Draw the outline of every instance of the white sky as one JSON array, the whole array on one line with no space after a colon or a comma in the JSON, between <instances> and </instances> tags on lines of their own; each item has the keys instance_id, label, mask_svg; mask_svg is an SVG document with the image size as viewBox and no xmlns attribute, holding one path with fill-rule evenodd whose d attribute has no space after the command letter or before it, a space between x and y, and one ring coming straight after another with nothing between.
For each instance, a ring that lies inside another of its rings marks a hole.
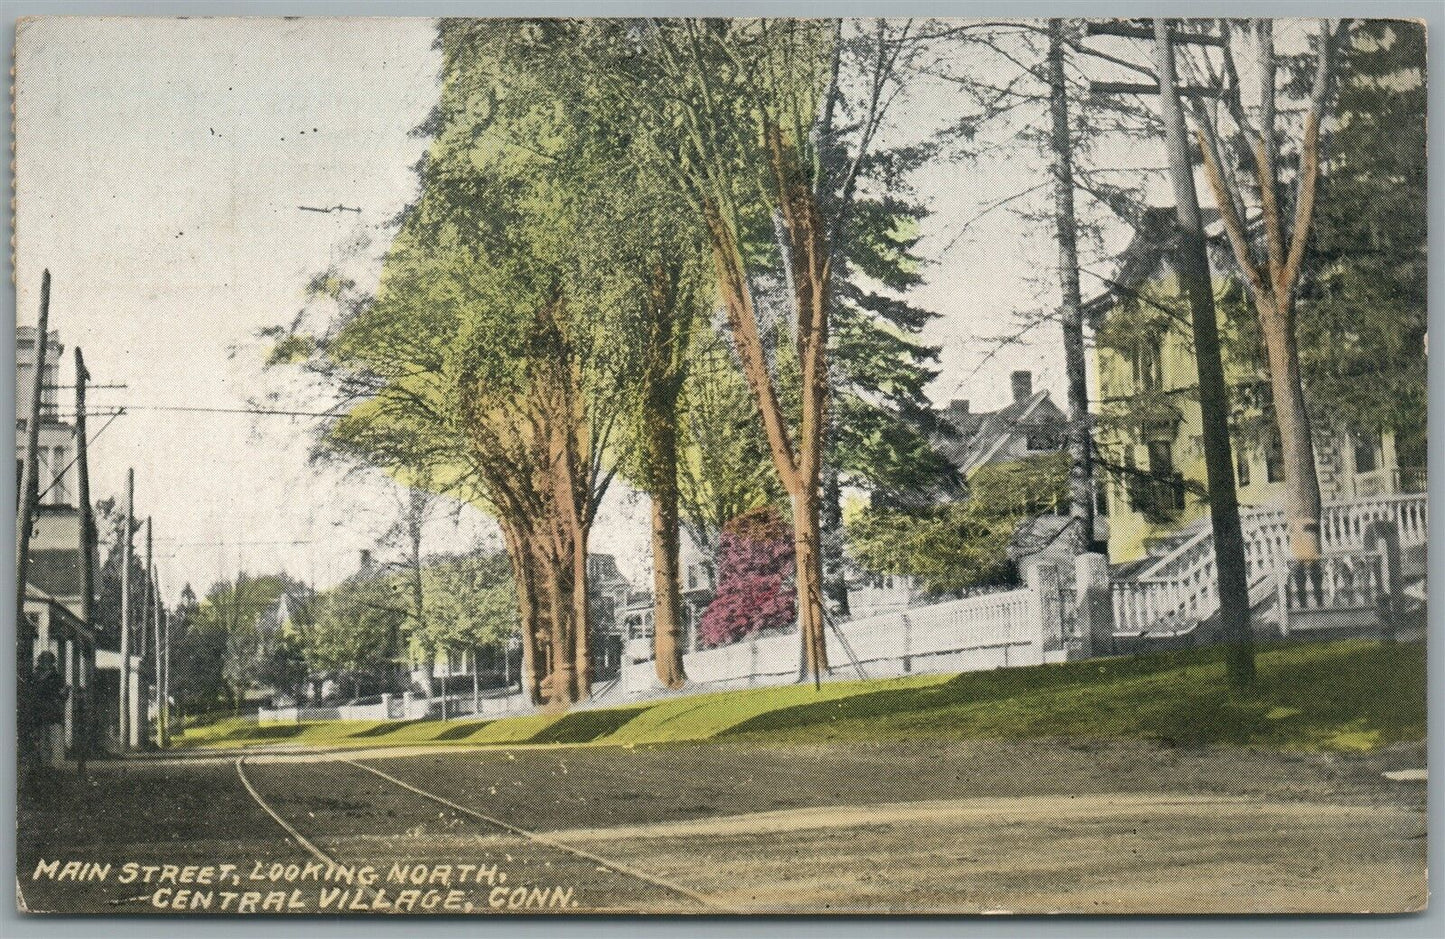
<instances>
[{"instance_id":1,"label":"white sky","mask_svg":"<svg viewBox=\"0 0 1445 939\"><path fill-rule=\"evenodd\" d=\"M68 347L82 346L95 383L129 386L92 392L93 406L124 403L132 408L95 441L91 456L93 497L122 494L126 467L135 467L138 513L152 516L167 595L189 581L200 591L219 575L281 569L324 586L354 570L356 553L390 525L388 484L321 475L306 464L309 420L153 411L148 406L242 407L276 380L260 373L265 347L254 335L262 327L290 321L301 306L305 281L337 259L359 232L377 234L415 193L413 167L426 145L408 133L423 120L439 94L433 24L425 19L54 19L32 21L22 29L17 60L17 276L19 321L34 323L42 267L53 271L51 323ZM943 371L933 391L939 402L964 396L980 411L1007 403L1010 370L1027 367L1062 402L1062 358L1057 325L1044 326L1027 344L996 356L976 373L985 347L977 339L1007 331L1014 315L1056 303L1056 288L1039 297L1039 282L1057 263L1053 242L1006 211L987 214L937 262L916 299L943 315L926 338L943 346ZM920 192L935 212L925 226L924 254L934 255L982 205L1041 180L1039 162L1016 155L972 166L944 165L920 178ZM644 502L619 491L604 510L592 548L617 554L625 572L640 578L648 567ZM432 549L460 547L494 533L481 514L466 509L460 527L441 520L429 536ZM946 117L962 103L936 93L909 104L921 127ZM297 206L360 206L362 214L301 212Z\"/></svg>"}]
</instances>

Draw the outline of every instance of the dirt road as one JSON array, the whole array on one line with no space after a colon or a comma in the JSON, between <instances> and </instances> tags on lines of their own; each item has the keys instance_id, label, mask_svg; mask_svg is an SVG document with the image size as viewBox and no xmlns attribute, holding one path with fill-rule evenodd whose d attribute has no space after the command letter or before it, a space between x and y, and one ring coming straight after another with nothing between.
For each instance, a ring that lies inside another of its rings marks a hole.
<instances>
[{"instance_id":1,"label":"dirt road","mask_svg":"<svg viewBox=\"0 0 1445 939\"><path fill-rule=\"evenodd\" d=\"M31 910L157 913L209 891L210 912L238 912L249 894L255 912L350 911L485 912L499 911L1094 912L1400 911L1422 906L1425 886L1425 785L1384 779L1381 772L1424 765L1423 747L1402 747L1365 755L1299 755L1247 749L1182 750L1139 741L911 742L878 745L791 746L726 744L630 750L610 747L390 754L294 754L251 757L244 768L260 799L339 869L328 871L313 851L295 842L245 789L231 760L102 764L85 787L66 779L53 797L22 812L18 880ZM186 868L234 864L233 884L182 883ZM104 879L58 879L66 862L111 864ZM370 885L346 881L370 864L376 879ZM127 862L138 874L122 884Z\"/></svg>"}]
</instances>

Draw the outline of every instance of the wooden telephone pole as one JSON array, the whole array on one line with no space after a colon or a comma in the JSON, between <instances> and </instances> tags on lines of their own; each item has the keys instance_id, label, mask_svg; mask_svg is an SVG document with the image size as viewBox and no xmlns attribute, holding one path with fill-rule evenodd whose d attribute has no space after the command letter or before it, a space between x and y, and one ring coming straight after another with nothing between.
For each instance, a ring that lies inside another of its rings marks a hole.
<instances>
[{"instance_id":1,"label":"wooden telephone pole","mask_svg":"<svg viewBox=\"0 0 1445 939\"><path fill-rule=\"evenodd\" d=\"M1179 232L1178 248L1174 256L1176 271L1189 303L1197 369L1202 430L1222 632L1229 651L1227 671L1231 686L1251 685L1255 675L1253 637L1250 621L1247 573L1228 426L1229 402L1222 361L1211 273L1180 94L1217 95L1213 88L1178 88L1175 75L1174 43L1219 46L1220 38L1170 30L1166 19L1154 18L1152 31L1118 24L1090 24L1089 33L1154 39L1158 86L1095 82L1093 91L1159 95Z\"/></svg>"},{"instance_id":2,"label":"wooden telephone pole","mask_svg":"<svg viewBox=\"0 0 1445 939\"><path fill-rule=\"evenodd\" d=\"M91 504L88 464L88 437L86 407L86 387L90 376L85 366L81 347L75 347L74 352L76 383L76 431L78 493L77 498L80 513L81 617L92 636L92 646L84 660L89 663L83 686L77 690L78 719L74 736L78 770L84 774L86 759L93 741L95 697L94 646L97 630L94 621L95 582L92 559L95 548L95 526Z\"/></svg>"},{"instance_id":3,"label":"wooden telephone pole","mask_svg":"<svg viewBox=\"0 0 1445 939\"><path fill-rule=\"evenodd\" d=\"M154 637L154 655L152 673L154 689L155 721L155 738L158 746L164 746L165 735L163 671L164 644L162 634L161 593L159 587L159 570L154 568L151 570L152 622Z\"/></svg>"},{"instance_id":4,"label":"wooden telephone pole","mask_svg":"<svg viewBox=\"0 0 1445 939\"><path fill-rule=\"evenodd\" d=\"M160 728L160 744L162 748L168 748L170 741L170 666L171 652L170 609L164 609L162 616L163 651L160 678L161 689Z\"/></svg>"},{"instance_id":5,"label":"wooden telephone pole","mask_svg":"<svg viewBox=\"0 0 1445 939\"><path fill-rule=\"evenodd\" d=\"M119 673L119 693L118 744L121 749L129 748L130 737L130 645L132 528L134 509L134 471L131 467L127 473L126 498L122 537L121 602L119 649L120 656Z\"/></svg>"},{"instance_id":6,"label":"wooden telephone pole","mask_svg":"<svg viewBox=\"0 0 1445 939\"><path fill-rule=\"evenodd\" d=\"M143 747L148 744L150 737L149 719L147 715L148 697L145 693L145 661L150 647L149 636L155 598L152 544L152 522L149 515L145 521L145 543L144 566L146 582L142 602L137 649L137 656L140 660L137 671L137 716L134 736L136 745Z\"/></svg>"},{"instance_id":7,"label":"wooden telephone pole","mask_svg":"<svg viewBox=\"0 0 1445 939\"><path fill-rule=\"evenodd\" d=\"M48 348L48 325L51 277L47 268L42 274L40 305L38 317L35 360L30 407L26 430L26 452L22 470L17 519L17 602L16 606L17 676L22 681L27 678L33 666L33 639L24 611L28 571L29 551L38 490L38 449L45 367Z\"/></svg>"}]
</instances>

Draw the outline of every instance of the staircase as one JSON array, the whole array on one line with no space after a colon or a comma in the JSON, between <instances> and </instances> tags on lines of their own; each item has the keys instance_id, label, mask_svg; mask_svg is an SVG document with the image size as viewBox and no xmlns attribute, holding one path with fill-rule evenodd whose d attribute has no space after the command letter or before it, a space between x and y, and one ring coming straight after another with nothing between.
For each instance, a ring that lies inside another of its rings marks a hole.
<instances>
[{"instance_id":1,"label":"staircase","mask_svg":"<svg viewBox=\"0 0 1445 939\"><path fill-rule=\"evenodd\" d=\"M1294 619L1328 623L1333 612L1374 610L1388 583L1381 552L1365 547L1365 534L1372 522L1383 519L1394 522L1399 533L1407 595L1423 603L1424 548L1428 538L1428 501L1423 493L1356 498L1326 505L1320 518L1324 557L1316 564L1301 567L1289 559L1284 511L1263 506L1241 509L1250 610L1256 623L1270 623L1287 635ZM1111 584L1116 639L1193 640L1194 634L1219 611L1212 532L1206 520L1154 542L1156 554Z\"/></svg>"}]
</instances>

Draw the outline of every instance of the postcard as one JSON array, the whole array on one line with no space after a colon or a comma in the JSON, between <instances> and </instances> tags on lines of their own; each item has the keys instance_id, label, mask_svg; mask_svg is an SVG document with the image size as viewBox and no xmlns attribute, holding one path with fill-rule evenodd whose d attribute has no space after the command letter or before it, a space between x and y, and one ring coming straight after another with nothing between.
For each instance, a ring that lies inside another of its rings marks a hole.
<instances>
[{"instance_id":1,"label":"postcard","mask_svg":"<svg viewBox=\"0 0 1445 939\"><path fill-rule=\"evenodd\" d=\"M1426 35L1422 22L1378 19L36 18L18 24L14 94L17 437L18 910L109 916L1402 913L1426 908Z\"/></svg>"}]
</instances>

